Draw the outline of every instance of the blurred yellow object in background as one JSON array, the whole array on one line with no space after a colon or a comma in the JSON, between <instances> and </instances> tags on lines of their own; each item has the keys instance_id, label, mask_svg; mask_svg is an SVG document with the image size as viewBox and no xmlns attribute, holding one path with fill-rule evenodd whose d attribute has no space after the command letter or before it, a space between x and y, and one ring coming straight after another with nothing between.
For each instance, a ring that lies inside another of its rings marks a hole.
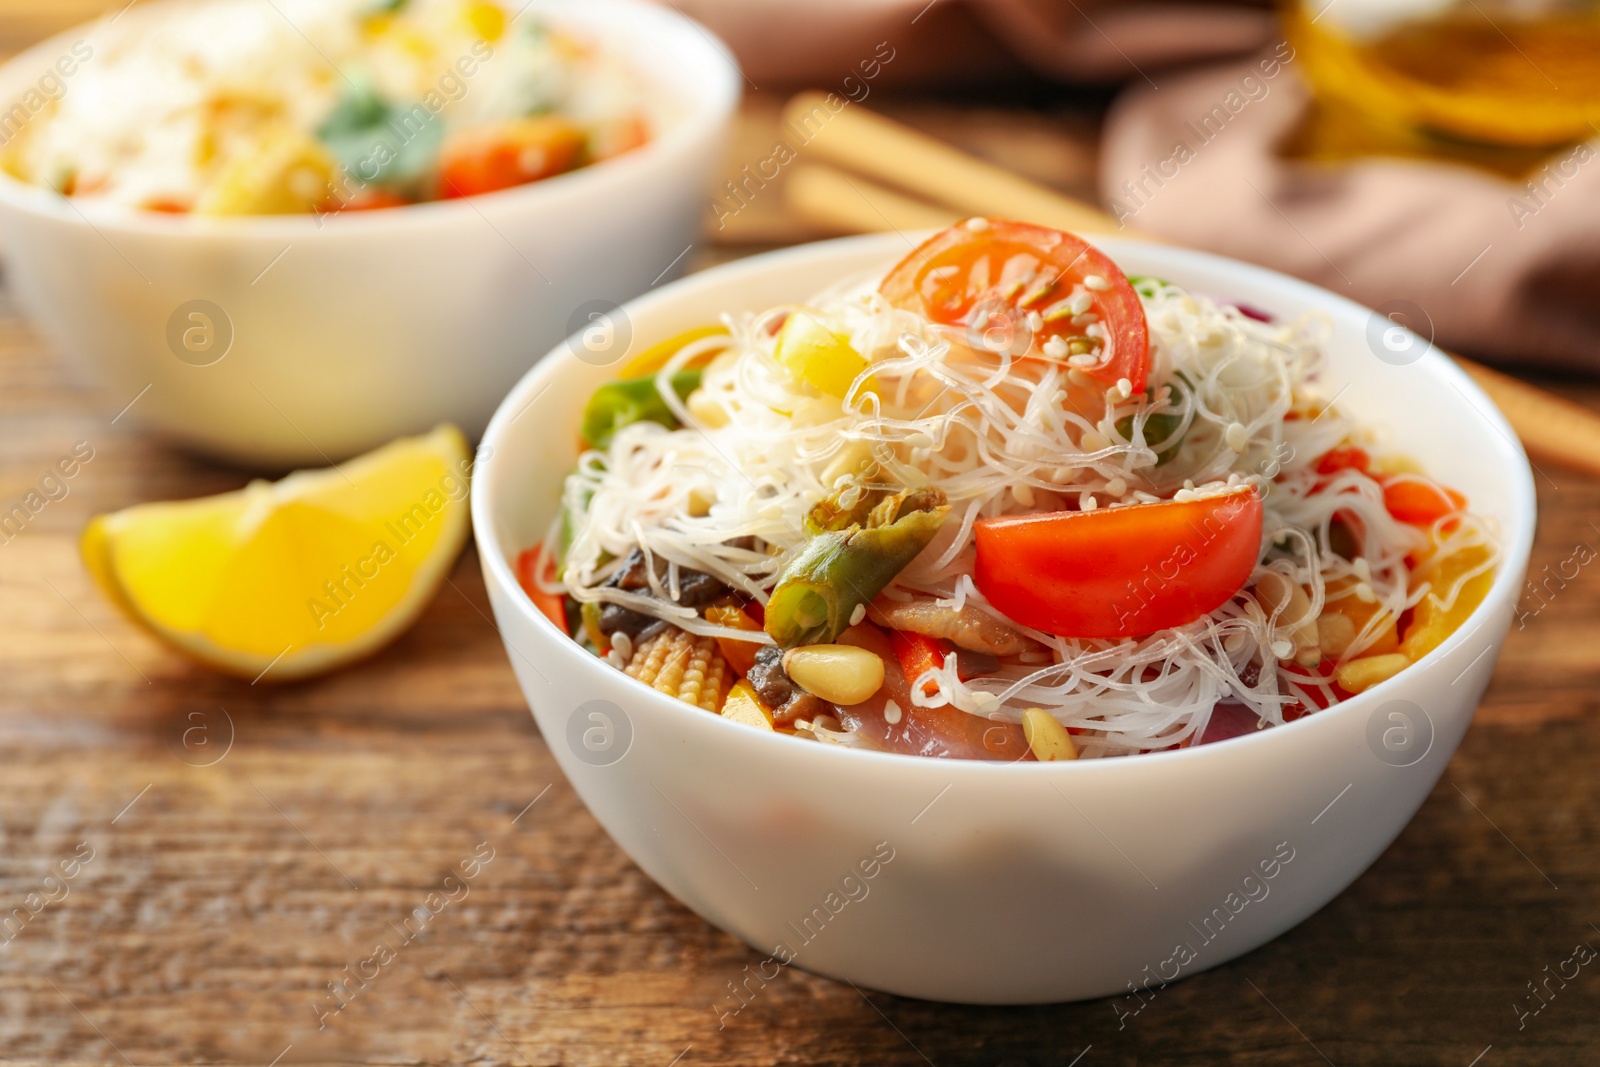
<instances>
[{"instance_id":1,"label":"blurred yellow object in background","mask_svg":"<svg viewBox=\"0 0 1600 1067\"><path fill-rule=\"evenodd\" d=\"M1363 146L1374 152L1458 156L1512 172L1557 147L1600 134L1600 2L1578 0L1289 0L1285 12L1286 32L1296 51L1296 65L1312 86L1323 110L1309 135L1303 130L1299 155L1350 155Z\"/></svg>"},{"instance_id":2,"label":"blurred yellow object in background","mask_svg":"<svg viewBox=\"0 0 1600 1067\"><path fill-rule=\"evenodd\" d=\"M134 620L181 651L216 668L253 679L289 680L327 671L377 650L407 628L428 602L464 544L469 529L467 487L472 463L466 442L453 426L441 426L425 437L402 439L332 469L296 472L276 483L257 481L238 491L195 500L143 504L92 519L79 546L86 566L106 595Z\"/></svg>"}]
</instances>

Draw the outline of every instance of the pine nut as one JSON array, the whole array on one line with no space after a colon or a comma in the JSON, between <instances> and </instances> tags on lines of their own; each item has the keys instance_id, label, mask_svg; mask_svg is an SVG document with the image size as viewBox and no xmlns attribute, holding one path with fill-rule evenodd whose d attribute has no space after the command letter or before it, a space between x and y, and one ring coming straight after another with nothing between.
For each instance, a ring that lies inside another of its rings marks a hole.
<instances>
[{"instance_id":1,"label":"pine nut","mask_svg":"<svg viewBox=\"0 0 1600 1067\"><path fill-rule=\"evenodd\" d=\"M885 673L884 663L878 655L866 649L848 645L832 644L817 644L790 649L783 657L783 668L790 678L805 690L826 701L845 706L858 704L870 698L883 684Z\"/></svg>"},{"instance_id":2,"label":"pine nut","mask_svg":"<svg viewBox=\"0 0 1600 1067\"><path fill-rule=\"evenodd\" d=\"M1070 733L1055 718L1039 708L1029 708L1023 713L1022 722L1025 737L1036 759L1042 762L1077 759L1078 754Z\"/></svg>"},{"instance_id":3,"label":"pine nut","mask_svg":"<svg viewBox=\"0 0 1600 1067\"><path fill-rule=\"evenodd\" d=\"M837 489L840 478L851 479L864 474L874 465L873 455L870 445L861 441L850 441L832 459L819 477L823 484Z\"/></svg>"},{"instance_id":4,"label":"pine nut","mask_svg":"<svg viewBox=\"0 0 1600 1067\"><path fill-rule=\"evenodd\" d=\"M1410 665L1410 659L1401 652L1381 655L1362 657L1340 665L1335 672L1335 679L1341 687L1352 693L1359 693L1393 677Z\"/></svg>"},{"instance_id":5,"label":"pine nut","mask_svg":"<svg viewBox=\"0 0 1600 1067\"><path fill-rule=\"evenodd\" d=\"M1318 647L1319 638L1317 620L1312 616L1309 598L1302 586L1278 572L1270 571L1256 583L1255 590L1262 607L1270 615L1277 612L1279 626L1289 632L1296 648L1301 650Z\"/></svg>"},{"instance_id":6,"label":"pine nut","mask_svg":"<svg viewBox=\"0 0 1600 1067\"><path fill-rule=\"evenodd\" d=\"M691 393L685 404L690 414L704 427L708 429L720 428L728 424L728 416L725 408L708 390L701 388Z\"/></svg>"},{"instance_id":7,"label":"pine nut","mask_svg":"<svg viewBox=\"0 0 1600 1067\"><path fill-rule=\"evenodd\" d=\"M1319 651L1325 656L1336 659L1344 655L1356 638L1357 630L1354 621L1348 616L1338 612L1329 612L1320 617L1317 623Z\"/></svg>"}]
</instances>

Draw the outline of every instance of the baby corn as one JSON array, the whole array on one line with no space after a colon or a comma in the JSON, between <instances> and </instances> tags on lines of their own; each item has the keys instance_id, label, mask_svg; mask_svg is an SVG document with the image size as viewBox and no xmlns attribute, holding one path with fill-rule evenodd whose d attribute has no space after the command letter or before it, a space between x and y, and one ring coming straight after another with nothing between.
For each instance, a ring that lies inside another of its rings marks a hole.
<instances>
[{"instance_id":1,"label":"baby corn","mask_svg":"<svg viewBox=\"0 0 1600 1067\"><path fill-rule=\"evenodd\" d=\"M714 638L693 635L675 626L640 642L625 668L626 673L661 692L708 711L716 712L733 681L733 674Z\"/></svg>"}]
</instances>

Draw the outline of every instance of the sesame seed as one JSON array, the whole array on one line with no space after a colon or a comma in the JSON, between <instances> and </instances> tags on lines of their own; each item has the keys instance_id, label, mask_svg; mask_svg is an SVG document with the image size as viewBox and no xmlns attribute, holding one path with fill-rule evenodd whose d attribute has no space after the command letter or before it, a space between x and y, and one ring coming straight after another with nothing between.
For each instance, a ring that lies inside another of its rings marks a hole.
<instances>
[{"instance_id":1,"label":"sesame seed","mask_svg":"<svg viewBox=\"0 0 1600 1067\"><path fill-rule=\"evenodd\" d=\"M1042 315L1037 311L1029 311L1027 315L1026 320L1029 329L1035 332L1041 331L1044 327L1044 320Z\"/></svg>"},{"instance_id":2,"label":"sesame seed","mask_svg":"<svg viewBox=\"0 0 1600 1067\"><path fill-rule=\"evenodd\" d=\"M1110 289L1110 283L1102 276L1090 274L1083 279L1083 284L1087 289L1095 291L1106 291Z\"/></svg>"},{"instance_id":3,"label":"sesame seed","mask_svg":"<svg viewBox=\"0 0 1600 1067\"><path fill-rule=\"evenodd\" d=\"M1068 357L1068 346L1062 338L1053 336L1044 341L1043 350L1045 355L1053 359L1062 359Z\"/></svg>"},{"instance_id":4,"label":"sesame seed","mask_svg":"<svg viewBox=\"0 0 1600 1067\"><path fill-rule=\"evenodd\" d=\"M1080 499L1080 510L1086 512L1095 510L1099 505L1093 494L1083 494Z\"/></svg>"},{"instance_id":5,"label":"sesame seed","mask_svg":"<svg viewBox=\"0 0 1600 1067\"><path fill-rule=\"evenodd\" d=\"M1090 368L1098 366L1101 361L1099 356L1091 353L1081 353L1070 357L1068 361L1073 367L1082 368Z\"/></svg>"},{"instance_id":6,"label":"sesame seed","mask_svg":"<svg viewBox=\"0 0 1600 1067\"><path fill-rule=\"evenodd\" d=\"M900 722L902 715L902 710L896 701L891 698L886 700L884 707L884 719L889 725L894 725Z\"/></svg>"},{"instance_id":7,"label":"sesame seed","mask_svg":"<svg viewBox=\"0 0 1600 1067\"><path fill-rule=\"evenodd\" d=\"M988 231L991 227L989 220L982 217L973 217L966 220L963 225L966 230L973 233L980 233Z\"/></svg>"},{"instance_id":8,"label":"sesame seed","mask_svg":"<svg viewBox=\"0 0 1600 1067\"><path fill-rule=\"evenodd\" d=\"M1087 312L1092 305L1093 299L1089 292L1078 288L1069 299L1067 303L1072 314L1077 315Z\"/></svg>"},{"instance_id":9,"label":"sesame seed","mask_svg":"<svg viewBox=\"0 0 1600 1067\"><path fill-rule=\"evenodd\" d=\"M1120 498L1126 495L1128 487L1126 480L1119 476L1110 480L1106 486L1106 492L1113 497Z\"/></svg>"},{"instance_id":10,"label":"sesame seed","mask_svg":"<svg viewBox=\"0 0 1600 1067\"><path fill-rule=\"evenodd\" d=\"M867 612L866 605L864 603L856 605L850 617L850 626L859 625L866 616Z\"/></svg>"},{"instance_id":11,"label":"sesame seed","mask_svg":"<svg viewBox=\"0 0 1600 1067\"><path fill-rule=\"evenodd\" d=\"M1012 494L1019 504L1025 507L1032 507L1036 501L1032 488L1025 483L1018 483L1012 487Z\"/></svg>"}]
</instances>

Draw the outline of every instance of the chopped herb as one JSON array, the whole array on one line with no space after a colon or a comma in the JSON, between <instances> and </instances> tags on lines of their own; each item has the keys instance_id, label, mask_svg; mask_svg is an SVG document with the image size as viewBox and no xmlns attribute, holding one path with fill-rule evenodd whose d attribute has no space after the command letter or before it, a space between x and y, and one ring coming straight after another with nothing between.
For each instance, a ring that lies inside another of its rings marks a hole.
<instances>
[{"instance_id":1,"label":"chopped herb","mask_svg":"<svg viewBox=\"0 0 1600 1067\"><path fill-rule=\"evenodd\" d=\"M443 123L421 102L406 105L392 104L383 99L369 77L358 73L316 131L317 137L330 150L347 173L363 184L393 188L414 185L432 170L444 134Z\"/></svg>"}]
</instances>

